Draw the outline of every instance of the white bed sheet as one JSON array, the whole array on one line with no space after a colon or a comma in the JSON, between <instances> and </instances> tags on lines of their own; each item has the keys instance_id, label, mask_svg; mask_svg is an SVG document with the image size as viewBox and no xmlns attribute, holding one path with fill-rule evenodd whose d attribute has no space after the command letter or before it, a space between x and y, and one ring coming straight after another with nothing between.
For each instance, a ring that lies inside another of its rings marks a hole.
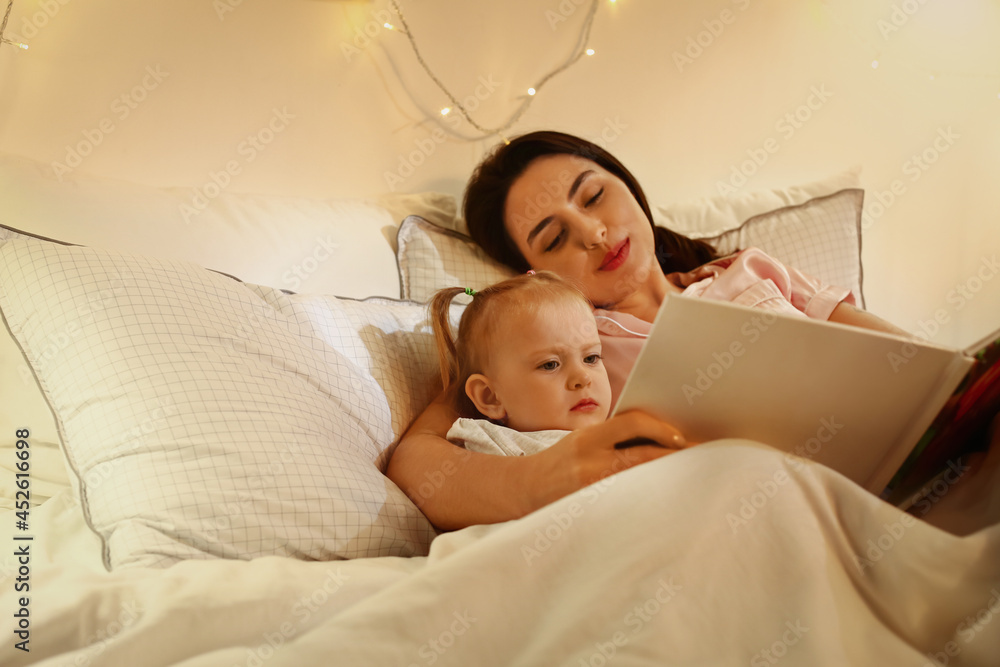
<instances>
[{"instance_id":1,"label":"white bed sheet","mask_svg":"<svg viewBox=\"0 0 1000 667\"><path fill-rule=\"evenodd\" d=\"M959 537L902 514L827 468L791 460L775 450L747 441L721 441L691 449L621 473L515 522L470 528L438 537L428 558L308 562L272 557L249 561L187 561L167 569L102 573L95 541L74 518L75 506L56 497L32 514L40 529L32 546L31 654L15 651L10 636L0 647L0 664L177 665L196 667L223 665L747 665L923 665L936 655L958 665L995 665L1000 651L1000 524ZM9 578L0 589L0 609L14 608ZM4 533L11 532L12 515L3 514Z\"/></svg>"}]
</instances>

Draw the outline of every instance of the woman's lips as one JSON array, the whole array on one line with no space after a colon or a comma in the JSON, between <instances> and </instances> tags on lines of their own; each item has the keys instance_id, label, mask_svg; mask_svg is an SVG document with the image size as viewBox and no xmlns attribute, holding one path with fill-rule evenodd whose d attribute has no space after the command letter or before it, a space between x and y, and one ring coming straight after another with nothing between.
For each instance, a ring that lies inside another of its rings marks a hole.
<instances>
[{"instance_id":1,"label":"woman's lips","mask_svg":"<svg viewBox=\"0 0 1000 667\"><path fill-rule=\"evenodd\" d=\"M588 399L583 399L571 408L571 411L591 411L597 408L598 404L595 400L587 398Z\"/></svg>"},{"instance_id":2,"label":"woman's lips","mask_svg":"<svg viewBox=\"0 0 1000 667\"><path fill-rule=\"evenodd\" d=\"M627 238L615 248L608 252L599 268L602 271L612 271L618 268L625 262L628 257L630 248L630 240Z\"/></svg>"}]
</instances>

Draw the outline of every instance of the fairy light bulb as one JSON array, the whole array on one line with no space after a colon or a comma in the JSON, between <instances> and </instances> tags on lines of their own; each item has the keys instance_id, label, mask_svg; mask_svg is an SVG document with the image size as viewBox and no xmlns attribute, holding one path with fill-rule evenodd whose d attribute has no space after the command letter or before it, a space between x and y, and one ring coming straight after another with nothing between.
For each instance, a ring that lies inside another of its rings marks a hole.
<instances>
[{"instance_id":1,"label":"fairy light bulb","mask_svg":"<svg viewBox=\"0 0 1000 667\"><path fill-rule=\"evenodd\" d=\"M503 132L516 124L533 100L529 100L513 112L503 126L493 129L487 128L477 123L460 101L448 89L435 74L422 57L413 34L398 0L389 0L389 5L398 17L398 26L387 21L382 24L387 29L406 37L417 61L430 78L451 102L451 106L440 109L440 114L445 117L454 111L461 115L471 126L478 130L485 136L496 136L506 143L510 143ZM599 0L590 0L590 8L582 26L577 44L584 43L588 41L593 20L599 5ZM548 80L562 72L578 61L582 54L578 51L574 51L574 57L567 62L553 69L537 81L538 86L545 84ZM533 98L538 92L537 86L526 89L528 97ZM587 55L594 55L594 49L589 48L584 51ZM585 0L573 0L581 5Z\"/></svg>"}]
</instances>

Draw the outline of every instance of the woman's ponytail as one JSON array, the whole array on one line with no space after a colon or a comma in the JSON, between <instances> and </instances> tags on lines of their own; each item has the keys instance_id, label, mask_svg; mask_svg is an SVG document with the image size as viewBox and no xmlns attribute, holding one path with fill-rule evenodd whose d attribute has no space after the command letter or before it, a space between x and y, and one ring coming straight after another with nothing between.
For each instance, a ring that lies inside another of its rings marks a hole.
<instances>
[{"instance_id":1,"label":"woman's ponytail","mask_svg":"<svg viewBox=\"0 0 1000 667\"><path fill-rule=\"evenodd\" d=\"M656 257L664 274L691 271L700 266L719 258L717 251L705 241L698 239L693 239L675 232L667 228L653 224L653 228Z\"/></svg>"}]
</instances>

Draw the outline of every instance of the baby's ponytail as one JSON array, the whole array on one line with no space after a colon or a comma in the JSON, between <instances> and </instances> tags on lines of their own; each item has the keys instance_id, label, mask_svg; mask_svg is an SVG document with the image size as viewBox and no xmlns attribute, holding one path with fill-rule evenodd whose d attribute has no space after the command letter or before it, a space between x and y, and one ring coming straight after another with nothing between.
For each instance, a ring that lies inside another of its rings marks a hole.
<instances>
[{"instance_id":1,"label":"baby's ponytail","mask_svg":"<svg viewBox=\"0 0 1000 667\"><path fill-rule=\"evenodd\" d=\"M429 304L430 317L435 339L442 383L445 394L450 395L456 391L454 386L459 379L460 363L456 342L452 335L450 320L450 310L454 297L465 292L462 287L444 288L434 294Z\"/></svg>"}]
</instances>

